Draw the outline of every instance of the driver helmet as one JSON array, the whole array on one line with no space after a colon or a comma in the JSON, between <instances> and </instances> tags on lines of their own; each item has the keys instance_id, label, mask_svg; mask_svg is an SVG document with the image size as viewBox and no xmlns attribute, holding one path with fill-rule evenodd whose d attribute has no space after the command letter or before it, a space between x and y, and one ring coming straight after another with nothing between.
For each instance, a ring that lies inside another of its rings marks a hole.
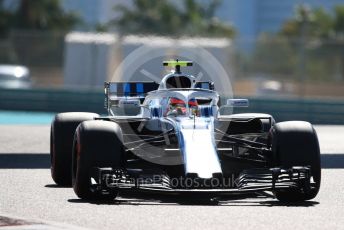
<instances>
[{"instance_id":1,"label":"driver helmet","mask_svg":"<svg viewBox=\"0 0 344 230\"><path fill-rule=\"evenodd\" d=\"M169 106L168 110L166 114L169 115L185 115L186 113L186 105L184 101L178 98L172 97L169 102ZM196 99L190 99L188 103L190 110L191 108L191 113L197 115L198 113L198 104Z\"/></svg>"}]
</instances>

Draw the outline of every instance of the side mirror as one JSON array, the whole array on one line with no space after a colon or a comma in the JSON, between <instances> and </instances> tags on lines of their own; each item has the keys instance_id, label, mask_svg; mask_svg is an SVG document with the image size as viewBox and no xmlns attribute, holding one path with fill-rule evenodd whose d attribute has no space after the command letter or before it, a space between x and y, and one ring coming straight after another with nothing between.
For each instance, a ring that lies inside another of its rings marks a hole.
<instances>
[{"instance_id":1,"label":"side mirror","mask_svg":"<svg viewBox=\"0 0 344 230\"><path fill-rule=\"evenodd\" d=\"M118 107L123 108L136 108L140 107L140 100L138 99L133 99L131 98L129 99L126 98L124 99L119 100L118 105Z\"/></svg>"},{"instance_id":2,"label":"side mirror","mask_svg":"<svg viewBox=\"0 0 344 230\"><path fill-rule=\"evenodd\" d=\"M228 99L226 105L226 106L231 107L248 107L249 105L249 103L248 99Z\"/></svg>"}]
</instances>

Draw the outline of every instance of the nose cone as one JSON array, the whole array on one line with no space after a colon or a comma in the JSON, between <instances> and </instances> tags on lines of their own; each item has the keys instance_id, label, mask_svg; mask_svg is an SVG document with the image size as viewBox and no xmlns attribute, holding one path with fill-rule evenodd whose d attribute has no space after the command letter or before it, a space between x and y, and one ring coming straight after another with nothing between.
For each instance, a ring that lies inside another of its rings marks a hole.
<instances>
[{"instance_id":1,"label":"nose cone","mask_svg":"<svg viewBox=\"0 0 344 230\"><path fill-rule=\"evenodd\" d=\"M215 144L213 137L212 125L205 121L201 119L194 124L193 120L186 119L183 121L181 121L180 129L182 140L182 144L181 148L183 153L184 159L185 171L186 175L197 175L198 178L208 179L213 177L215 175L222 174L222 169L218 157Z\"/></svg>"}]
</instances>

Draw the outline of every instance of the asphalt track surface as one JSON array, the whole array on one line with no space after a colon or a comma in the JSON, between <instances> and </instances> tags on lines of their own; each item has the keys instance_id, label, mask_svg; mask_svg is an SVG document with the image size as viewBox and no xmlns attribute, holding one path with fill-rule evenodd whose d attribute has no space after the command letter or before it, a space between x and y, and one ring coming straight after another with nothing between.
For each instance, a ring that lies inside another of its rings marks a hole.
<instances>
[{"instance_id":1,"label":"asphalt track surface","mask_svg":"<svg viewBox=\"0 0 344 230\"><path fill-rule=\"evenodd\" d=\"M230 197L216 201L205 200L193 198L135 194L122 194L118 200L112 202L88 203L77 198L71 188L63 188L55 186L50 176L49 163L49 125L0 125L0 213L22 217L51 221L93 229L344 229L344 126L316 126L321 146L323 172L321 191L314 200L301 203L279 203L271 197L248 198L238 197Z\"/></svg>"}]
</instances>

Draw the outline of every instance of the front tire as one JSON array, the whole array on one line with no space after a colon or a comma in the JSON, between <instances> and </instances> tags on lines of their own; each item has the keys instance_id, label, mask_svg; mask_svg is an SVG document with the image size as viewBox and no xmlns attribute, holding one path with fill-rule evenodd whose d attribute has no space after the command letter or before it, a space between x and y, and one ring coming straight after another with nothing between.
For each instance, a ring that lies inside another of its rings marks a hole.
<instances>
[{"instance_id":1,"label":"front tire","mask_svg":"<svg viewBox=\"0 0 344 230\"><path fill-rule=\"evenodd\" d=\"M85 121L79 125L75 134L73 151L72 182L74 191L79 198L87 200L100 199L113 199L117 196L117 192L111 191L105 195L92 190L91 176L91 172L94 167L101 167L124 168L124 157L123 135L120 126L114 122L106 121L102 121Z\"/></svg>"},{"instance_id":2,"label":"front tire","mask_svg":"<svg viewBox=\"0 0 344 230\"><path fill-rule=\"evenodd\" d=\"M310 123L301 121L289 121L277 123L272 127L271 132L273 157L275 166L289 168L293 166L311 166L311 176L313 179L314 183L311 183L311 189L288 189L275 191L276 198L281 201L301 201L313 199L318 193L320 188L321 176L320 149L316 132Z\"/></svg>"}]
</instances>

